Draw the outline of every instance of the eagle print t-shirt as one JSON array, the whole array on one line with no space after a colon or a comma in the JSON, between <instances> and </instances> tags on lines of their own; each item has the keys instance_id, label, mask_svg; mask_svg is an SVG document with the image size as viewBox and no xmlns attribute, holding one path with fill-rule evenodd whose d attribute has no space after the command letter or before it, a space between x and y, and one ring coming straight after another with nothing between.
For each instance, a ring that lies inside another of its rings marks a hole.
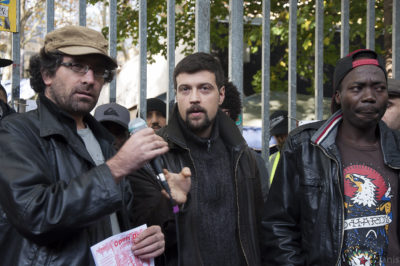
<instances>
[{"instance_id":1,"label":"eagle print t-shirt","mask_svg":"<svg viewBox=\"0 0 400 266\"><path fill-rule=\"evenodd\" d=\"M339 148L341 157L343 170L344 224L344 237L341 258L341 265L392 265L400 262L399 252L400 252L397 232L398 210L398 176L396 171L383 164L383 156L379 142L373 145L364 146L356 145L342 138L337 138L336 142Z\"/></svg>"}]
</instances>

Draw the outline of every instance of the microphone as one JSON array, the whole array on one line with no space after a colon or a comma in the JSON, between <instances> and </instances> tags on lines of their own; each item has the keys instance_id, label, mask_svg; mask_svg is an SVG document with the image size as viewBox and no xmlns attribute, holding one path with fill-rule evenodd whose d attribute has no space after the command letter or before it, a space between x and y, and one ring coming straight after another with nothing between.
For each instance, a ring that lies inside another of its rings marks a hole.
<instances>
[{"instance_id":1,"label":"microphone","mask_svg":"<svg viewBox=\"0 0 400 266\"><path fill-rule=\"evenodd\" d=\"M169 186L163 173L162 160L158 157L157 157L150 161L150 163L153 169L156 173L156 176L158 180L171 198L172 200L171 192ZM128 125L128 129L131 135L145 128L147 128L147 123L141 118L136 118L132 120L131 120Z\"/></svg>"}]
</instances>

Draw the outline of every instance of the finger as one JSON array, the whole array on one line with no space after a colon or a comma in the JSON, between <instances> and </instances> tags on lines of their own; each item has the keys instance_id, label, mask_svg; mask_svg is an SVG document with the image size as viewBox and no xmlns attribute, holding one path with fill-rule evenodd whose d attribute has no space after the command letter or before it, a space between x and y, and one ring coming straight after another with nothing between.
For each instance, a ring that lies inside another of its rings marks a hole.
<instances>
[{"instance_id":1,"label":"finger","mask_svg":"<svg viewBox=\"0 0 400 266\"><path fill-rule=\"evenodd\" d=\"M191 175L191 173L190 168L186 167L185 167L181 170L181 174L185 176L186 177L190 177Z\"/></svg>"},{"instance_id":2,"label":"finger","mask_svg":"<svg viewBox=\"0 0 400 266\"><path fill-rule=\"evenodd\" d=\"M154 129L150 128L144 128L138 131L133 134L132 135L131 137L135 137L133 136L139 137L139 136L144 137L142 136L156 135Z\"/></svg>"},{"instance_id":3,"label":"finger","mask_svg":"<svg viewBox=\"0 0 400 266\"><path fill-rule=\"evenodd\" d=\"M163 169L163 173L166 177L169 173L169 171L167 169Z\"/></svg>"},{"instance_id":4,"label":"finger","mask_svg":"<svg viewBox=\"0 0 400 266\"><path fill-rule=\"evenodd\" d=\"M167 192L163 189L161 192L167 199L171 199L170 198Z\"/></svg>"},{"instance_id":5,"label":"finger","mask_svg":"<svg viewBox=\"0 0 400 266\"><path fill-rule=\"evenodd\" d=\"M140 249L135 250L133 251L134 255L140 258L141 259L148 259L156 257L160 255L164 252L165 247L165 243L164 241L160 241L160 242L153 243L153 244Z\"/></svg>"},{"instance_id":6,"label":"finger","mask_svg":"<svg viewBox=\"0 0 400 266\"><path fill-rule=\"evenodd\" d=\"M152 235L156 234L161 232L161 228L158 226L150 226L143 231L134 239L134 243L138 243Z\"/></svg>"},{"instance_id":7,"label":"finger","mask_svg":"<svg viewBox=\"0 0 400 266\"><path fill-rule=\"evenodd\" d=\"M142 250L137 254L142 254L150 252L152 252L152 250L161 248L164 243L164 237L163 233L159 232L158 233L150 235L138 242L137 243L136 238L133 242L132 249L134 251Z\"/></svg>"},{"instance_id":8,"label":"finger","mask_svg":"<svg viewBox=\"0 0 400 266\"><path fill-rule=\"evenodd\" d=\"M168 152L169 148L167 147L162 147L160 148L147 151L144 155L144 160L147 161L163 154L167 152Z\"/></svg>"}]
</instances>

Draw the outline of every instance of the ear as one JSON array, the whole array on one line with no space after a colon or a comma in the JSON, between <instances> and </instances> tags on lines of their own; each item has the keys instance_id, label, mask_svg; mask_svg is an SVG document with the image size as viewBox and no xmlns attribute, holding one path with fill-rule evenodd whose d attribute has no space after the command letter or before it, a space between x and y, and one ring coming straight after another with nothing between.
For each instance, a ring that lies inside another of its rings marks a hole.
<instances>
[{"instance_id":1,"label":"ear","mask_svg":"<svg viewBox=\"0 0 400 266\"><path fill-rule=\"evenodd\" d=\"M339 105L340 105L341 101L340 96L340 91L338 90L335 91L335 97L334 95L335 99L335 103Z\"/></svg>"},{"instance_id":2,"label":"ear","mask_svg":"<svg viewBox=\"0 0 400 266\"><path fill-rule=\"evenodd\" d=\"M223 85L219 90L219 104L220 106L223 102L225 98L225 88Z\"/></svg>"},{"instance_id":3,"label":"ear","mask_svg":"<svg viewBox=\"0 0 400 266\"><path fill-rule=\"evenodd\" d=\"M42 71L44 72L41 72L41 74L43 81L46 86L47 87L51 86L53 78L51 77L50 76L46 71Z\"/></svg>"}]
</instances>

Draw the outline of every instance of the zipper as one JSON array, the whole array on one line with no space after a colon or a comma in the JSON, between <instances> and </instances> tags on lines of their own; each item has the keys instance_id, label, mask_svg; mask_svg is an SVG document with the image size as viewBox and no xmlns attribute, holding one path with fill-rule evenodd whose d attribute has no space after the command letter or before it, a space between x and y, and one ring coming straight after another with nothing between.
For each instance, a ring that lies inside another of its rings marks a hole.
<instances>
[{"instance_id":1,"label":"zipper","mask_svg":"<svg viewBox=\"0 0 400 266\"><path fill-rule=\"evenodd\" d=\"M340 195L341 207L341 211L342 225L341 232L340 249L338 253L338 258L336 264L336 265L340 265L340 259L343 246L344 236L344 209L343 194L341 190L340 181L340 171L339 173L340 168L339 161L338 163L337 159L329 155L324 148L323 148L319 145L312 143L312 145L319 147L326 156L331 159L336 163L337 167L337 172L339 181L338 184L337 184Z\"/></svg>"},{"instance_id":2,"label":"zipper","mask_svg":"<svg viewBox=\"0 0 400 266\"><path fill-rule=\"evenodd\" d=\"M244 151L242 148L235 163L234 173L236 189L236 196L237 214L237 223L238 221L237 227L238 225L239 240L241 248L242 251L246 261L247 266L248 265L250 265L244 249L241 237L240 222L240 214L238 194L238 185L237 176L238 164L241 157Z\"/></svg>"},{"instance_id":3,"label":"zipper","mask_svg":"<svg viewBox=\"0 0 400 266\"><path fill-rule=\"evenodd\" d=\"M207 152L210 153L211 149L211 141L209 138L207 141Z\"/></svg>"},{"instance_id":4,"label":"zipper","mask_svg":"<svg viewBox=\"0 0 400 266\"><path fill-rule=\"evenodd\" d=\"M194 170L196 174L196 167L193 159L190 152L190 149L186 147L181 147L186 150L188 154ZM192 202L195 204L194 213L197 213L197 198L196 200L197 195L195 190L193 190L193 195ZM198 246L197 234L197 230L193 230L194 227L191 221L191 227L192 229L195 234L194 240L196 243L195 247L196 246ZM197 255L200 261L200 265L204 265L201 257L198 250L196 250ZM198 181L196 177L196 182L198 182ZM193 177L193 174L192 175Z\"/></svg>"}]
</instances>

